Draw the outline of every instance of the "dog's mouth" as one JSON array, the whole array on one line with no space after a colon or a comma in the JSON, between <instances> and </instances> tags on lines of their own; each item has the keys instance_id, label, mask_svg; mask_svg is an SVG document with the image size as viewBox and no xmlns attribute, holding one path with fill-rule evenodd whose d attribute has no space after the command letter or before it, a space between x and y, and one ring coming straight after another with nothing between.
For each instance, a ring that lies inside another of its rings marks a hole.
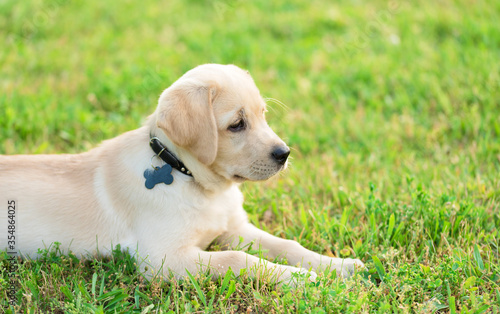
<instances>
[{"instance_id":1,"label":"dog's mouth","mask_svg":"<svg viewBox=\"0 0 500 314\"><path fill-rule=\"evenodd\" d=\"M256 161L249 165L248 169L242 170L237 170L230 176L231 180L235 182L240 183L247 181L261 181L266 180L275 175L281 171L286 168L286 164L268 164L261 161Z\"/></svg>"},{"instance_id":2,"label":"dog's mouth","mask_svg":"<svg viewBox=\"0 0 500 314\"><path fill-rule=\"evenodd\" d=\"M276 173L269 174L269 173L262 176L256 177L255 178L251 177L244 177L240 175L234 175L233 174L232 179L234 182L241 183L247 181L261 181L266 180L273 176Z\"/></svg>"},{"instance_id":3,"label":"dog's mouth","mask_svg":"<svg viewBox=\"0 0 500 314\"><path fill-rule=\"evenodd\" d=\"M233 175L233 180L237 182L243 182L247 180L247 179L239 175Z\"/></svg>"}]
</instances>

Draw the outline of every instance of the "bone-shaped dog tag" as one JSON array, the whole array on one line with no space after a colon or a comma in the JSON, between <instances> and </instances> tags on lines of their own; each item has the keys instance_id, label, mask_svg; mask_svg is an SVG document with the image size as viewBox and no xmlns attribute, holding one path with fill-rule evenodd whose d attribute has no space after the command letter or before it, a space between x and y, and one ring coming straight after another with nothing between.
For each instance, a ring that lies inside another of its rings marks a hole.
<instances>
[{"instance_id":1,"label":"bone-shaped dog tag","mask_svg":"<svg viewBox=\"0 0 500 314\"><path fill-rule=\"evenodd\" d=\"M173 177L171 173L173 168L168 164L163 165L165 166L159 167L154 167L154 169L145 169L144 176L146 180L145 183L146 188L150 189L154 188L156 184L163 183L168 185L173 182Z\"/></svg>"}]
</instances>

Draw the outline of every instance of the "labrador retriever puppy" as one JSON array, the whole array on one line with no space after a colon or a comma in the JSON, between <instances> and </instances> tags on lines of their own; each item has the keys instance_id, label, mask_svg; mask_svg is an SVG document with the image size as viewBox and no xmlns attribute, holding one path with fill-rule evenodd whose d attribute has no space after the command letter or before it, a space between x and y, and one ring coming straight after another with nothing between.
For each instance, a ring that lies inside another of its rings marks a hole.
<instances>
[{"instance_id":1,"label":"labrador retriever puppy","mask_svg":"<svg viewBox=\"0 0 500 314\"><path fill-rule=\"evenodd\" d=\"M249 73L233 65L205 64L190 70L161 94L156 110L142 127L106 141L90 151L74 155L22 155L0 156L0 200L5 208L8 201L15 200L17 205L16 248L22 255L37 258L37 250L58 241L62 249L84 256L98 252L109 252L114 244L135 253L140 263L140 269L147 276L160 275L182 277L189 273L208 271L215 276L223 274L230 268L237 274L244 268L255 276L257 272L273 274L278 281L285 283L296 277L291 274L311 272L309 278L315 279L316 273L330 267L346 278L355 271L355 266L364 267L362 262L356 259L343 259L324 256L306 249L296 242L272 236L249 223L243 205L243 196L238 187L241 182L266 180L286 167L290 149L271 129L265 121L266 104ZM231 248L252 243L266 252L268 258L286 257L290 266L276 264ZM0 214L0 249L7 248L6 213ZM230 249L222 251L205 251L213 240Z\"/></svg>"}]
</instances>

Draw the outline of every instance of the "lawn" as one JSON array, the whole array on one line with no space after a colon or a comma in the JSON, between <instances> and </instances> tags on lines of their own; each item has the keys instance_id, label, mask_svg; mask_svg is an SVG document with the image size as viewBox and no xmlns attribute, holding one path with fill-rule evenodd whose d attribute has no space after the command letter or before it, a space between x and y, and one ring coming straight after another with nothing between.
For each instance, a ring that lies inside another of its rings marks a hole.
<instances>
[{"instance_id":1,"label":"lawn","mask_svg":"<svg viewBox=\"0 0 500 314\"><path fill-rule=\"evenodd\" d=\"M79 260L69 252L60 252L56 246L42 252L44 257L37 261L20 260L15 273L17 304L9 309L7 291L10 287L7 254L0 251L0 307L8 313L182 313L186 312L321 313L500 313L500 2L483 0L396 1L266 1L216 0L160 1L6 0L0 2L0 154L75 153L85 151L110 138L137 127L154 111L159 94L186 71L202 63L232 63L249 70L264 96L271 98L267 118L272 128L293 148L289 170L266 182L242 184L250 220L264 230L280 237L294 239L309 249L332 256L361 258L369 270L345 281L330 273L321 275L318 281L294 288L230 274L214 282L203 274L180 280L146 282L137 273L133 259L117 247L112 257ZM1 243L3 247L5 230L2 225ZM242 248L257 254L257 248Z\"/></svg>"}]
</instances>

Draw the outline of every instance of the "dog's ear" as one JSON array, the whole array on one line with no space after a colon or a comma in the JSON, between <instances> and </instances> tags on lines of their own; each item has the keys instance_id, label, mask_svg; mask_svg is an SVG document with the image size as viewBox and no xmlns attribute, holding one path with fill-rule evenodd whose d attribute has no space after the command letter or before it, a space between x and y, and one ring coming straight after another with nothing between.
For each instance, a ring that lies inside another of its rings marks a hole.
<instances>
[{"instance_id":1,"label":"dog's ear","mask_svg":"<svg viewBox=\"0 0 500 314\"><path fill-rule=\"evenodd\" d=\"M217 87L215 83L208 83L202 82L192 79L184 79L175 83L164 92L160 98L157 113L157 126L163 130L173 143L190 151L198 160L207 165L212 164L216 158L218 137L217 132L217 127L212 104L214 98L217 92Z\"/></svg>"}]
</instances>

